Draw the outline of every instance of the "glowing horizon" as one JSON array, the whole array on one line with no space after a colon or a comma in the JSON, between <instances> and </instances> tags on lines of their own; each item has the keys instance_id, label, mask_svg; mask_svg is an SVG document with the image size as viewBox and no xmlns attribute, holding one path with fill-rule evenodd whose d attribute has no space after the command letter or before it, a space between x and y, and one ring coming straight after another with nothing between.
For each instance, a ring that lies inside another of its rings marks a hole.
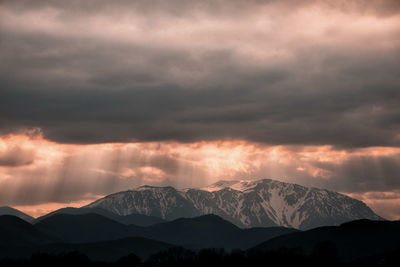
<instances>
[{"instance_id":1,"label":"glowing horizon","mask_svg":"<svg viewBox=\"0 0 400 267\"><path fill-rule=\"evenodd\" d=\"M18 152L19 158L14 155L15 165L0 166L0 196L1 205L10 205L37 217L46 213L65 206L80 207L108 194L133 188L144 184L160 186L171 185L178 188L203 187L220 180L255 179L267 178L309 186L320 187L340 192L364 201L383 217L397 219L399 215L390 213L385 206L385 200L392 208L400 198L400 192L391 192L388 197L387 191L375 190L367 187L365 193L363 186L356 183L352 185L336 176L338 172L347 173L357 171L361 167L353 163L367 160L361 168L368 168L371 162L377 162L388 157L400 157L400 148L377 147L347 150L343 149L334 149L330 146L298 146L268 145L239 140L204 141L183 144L174 142L122 143L112 143L85 145L61 144L46 140L40 134L35 136L21 135L10 135L0 139L0 154L9 154L8 158L12 158L12 154ZM349 164L353 164L349 170L343 168ZM21 198L26 192L30 195ZM355 187L346 192L350 186Z\"/></svg>"}]
</instances>

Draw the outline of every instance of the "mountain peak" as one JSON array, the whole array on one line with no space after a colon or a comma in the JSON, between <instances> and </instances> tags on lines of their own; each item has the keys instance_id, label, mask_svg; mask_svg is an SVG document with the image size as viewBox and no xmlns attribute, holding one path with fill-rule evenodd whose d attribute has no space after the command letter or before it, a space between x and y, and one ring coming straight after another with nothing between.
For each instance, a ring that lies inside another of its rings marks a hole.
<instances>
[{"instance_id":1,"label":"mountain peak","mask_svg":"<svg viewBox=\"0 0 400 267\"><path fill-rule=\"evenodd\" d=\"M221 180L206 187L200 188L200 189L205 191L212 192L221 190L229 188L230 189L243 192L251 189L257 186L258 184L268 182L275 182L273 181L275 180L267 179L261 179L257 180L253 179L243 179L239 180Z\"/></svg>"},{"instance_id":2,"label":"mountain peak","mask_svg":"<svg viewBox=\"0 0 400 267\"><path fill-rule=\"evenodd\" d=\"M138 191L145 190L157 189L160 188L160 187L148 185L142 185L134 189L134 190Z\"/></svg>"}]
</instances>

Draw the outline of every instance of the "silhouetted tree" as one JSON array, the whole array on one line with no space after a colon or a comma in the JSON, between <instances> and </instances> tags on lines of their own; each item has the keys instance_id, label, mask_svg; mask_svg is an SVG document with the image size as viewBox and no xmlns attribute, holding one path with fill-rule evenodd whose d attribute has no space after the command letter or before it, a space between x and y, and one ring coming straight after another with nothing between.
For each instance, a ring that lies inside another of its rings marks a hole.
<instances>
[{"instance_id":1,"label":"silhouetted tree","mask_svg":"<svg viewBox=\"0 0 400 267\"><path fill-rule=\"evenodd\" d=\"M119 259L115 264L115 265L123 267L127 266L126 267L130 266L131 267L138 266L140 265L142 261L141 260L136 254L132 253Z\"/></svg>"}]
</instances>

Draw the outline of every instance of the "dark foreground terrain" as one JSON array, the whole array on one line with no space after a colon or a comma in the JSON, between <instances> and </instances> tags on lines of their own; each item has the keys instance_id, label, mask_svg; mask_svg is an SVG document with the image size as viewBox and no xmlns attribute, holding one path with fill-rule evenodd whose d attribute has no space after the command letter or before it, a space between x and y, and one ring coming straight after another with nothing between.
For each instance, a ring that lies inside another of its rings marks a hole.
<instances>
[{"instance_id":1,"label":"dark foreground terrain","mask_svg":"<svg viewBox=\"0 0 400 267\"><path fill-rule=\"evenodd\" d=\"M238 267L259 266L366 266L400 266L400 250L396 250L382 255L370 257L352 261L343 261L335 257L334 253L329 246L322 244L318 249L308 256L288 251L273 252L247 251L233 251L228 253L221 249L204 249L197 252L178 247L161 252L150 256L147 260L143 260L134 254L129 254L114 262L109 262L93 261L87 256L78 252L72 252L64 254L55 254L40 253L34 254L28 259L13 260L5 259L0 261L0 266L58 266L62 267L81 266L117 266L170 267L196 267L205 266L209 267L216 266Z\"/></svg>"},{"instance_id":2,"label":"dark foreground terrain","mask_svg":"<svg viewBox=\"0 0 400 267\"><path fill-rule=\"evenodd\" d=\"M400 266L400 221L382 221L360 220L345 223L339 226L326 226L304 231L279 227L241 229L215 215L208 215L192 218L183 218L168 222L156 222L147 226L122 223L99 214L87 213L89 214L54 214L31 224L15 216L5 215L0 217L0 266L137 266L253 266ZM152 218L139 218L142 222L155 220ZM129 220L135 217L130 215Z\"/></svg>"}]
</instances>

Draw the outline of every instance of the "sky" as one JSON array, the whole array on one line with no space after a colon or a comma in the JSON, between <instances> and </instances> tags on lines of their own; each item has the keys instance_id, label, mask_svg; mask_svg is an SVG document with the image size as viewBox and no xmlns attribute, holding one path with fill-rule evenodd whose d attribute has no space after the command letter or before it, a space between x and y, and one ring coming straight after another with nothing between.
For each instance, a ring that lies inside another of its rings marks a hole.
<instances>
[{"instance_id":1,"label":"sky","mask_svg":"<svg viewBox=\"0 0 400 267\"><path fill-rule=\"evenodd\" d=\"M201 187L220 180L267 178L337 191L364 201L378 214L389 219L400 219L400 1L396 0L264 0L206 0L202 1L163 0L131 1L119 0L55 1L1 0L0 5L0 205L14 206L36 217L64 206L82 206L104 195L146 184L160 186L171 185L178 188Z\"/></svg>"}]
</instances>

